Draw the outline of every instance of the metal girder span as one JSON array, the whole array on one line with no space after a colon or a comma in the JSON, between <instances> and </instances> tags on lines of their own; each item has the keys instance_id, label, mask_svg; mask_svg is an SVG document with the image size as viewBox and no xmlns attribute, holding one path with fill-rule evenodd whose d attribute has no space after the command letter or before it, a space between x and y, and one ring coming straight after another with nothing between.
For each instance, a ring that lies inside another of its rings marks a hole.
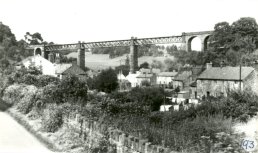
<instances>
[{"instance_id":1,"label":"metal girder span","mask_svg":"<svg viewBox=\"0 0 258 153\"><path fill-rule=\"evenodd\" d=\"M106 47L117 47L126 46L130 46L130 40L119 40L117 41L108 41L100 42L96 42L82 43L83 47L86 48L91 48Z\"/></svg>"},{"instance_id":2,"label":"metal girder span","mask_svg":"<svg viewBox=\"0 0 258 153\"><path fill-rule=\"evenodd\" d=\"M182 43L183 41L182 36L172 36L170 37L161 37L151 38L147 38L135 39L134 43L136 44L134 45L140 45L155 44L161 44L176 43Z\"/></svg>"},{"instance_id":3,"label":"metal girder span","mask_svg":"<svg viewBox=\"0 0 258 153\"><path fill-rule=\"evenodd\" d=\"M158 44L177 43L182 43L183 41L182 36L171 36L167 37L163 37L145 38L139 38L141 39L134 38L133 41L133 45L145 45ZM80 47L86 48L90 48L109 47L117 47L130 46L131 44L131 39L127 39L129 40L122 40L110 41L94 42L80 43L81 46ZM46 45L45 48L46 51L51 51L68 50L74 50L79 48L78 44L61 44L59 45Z\"/></svg>"},{"instance_id":4,"label":"metal girder span","mask_svg":"<svg viewBox=\"0 0 258 153\"><path fill-rule=\"evenodd\" d=\"M73 50L77 49L77 45L79 44L63 44L61 45L53 45L45 46L45 51L56 51L70 49L68 50Z\"/></svg>"}]
</instances>

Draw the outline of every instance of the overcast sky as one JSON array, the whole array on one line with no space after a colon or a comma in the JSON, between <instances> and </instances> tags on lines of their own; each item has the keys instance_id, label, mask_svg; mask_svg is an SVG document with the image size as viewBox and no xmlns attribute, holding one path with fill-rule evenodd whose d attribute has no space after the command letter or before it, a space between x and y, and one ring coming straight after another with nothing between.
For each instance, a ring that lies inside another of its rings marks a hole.
<instances>
[{"instance_id":1,"label":"overcast sky","mask_svg":"<svg viewBox=\"0 0 258 153\"><path fill-rule=\"evenodd\" d=\"M258 22L258 0L90 0L4 0L0 0L0 21L9 26L16 36L17 40L22 39L26 32L32 33L37 32L41 33L43 39L49 42L52 41L56 43L75 43L82 40L86 42L107 40L128 39L132 36L140 38L147 37L179 35L183 32L189 32L213 30L215 24L222 21L226 21L230 23L237 20L241 17L254 17Z\"/></svg>"}]
</instances>

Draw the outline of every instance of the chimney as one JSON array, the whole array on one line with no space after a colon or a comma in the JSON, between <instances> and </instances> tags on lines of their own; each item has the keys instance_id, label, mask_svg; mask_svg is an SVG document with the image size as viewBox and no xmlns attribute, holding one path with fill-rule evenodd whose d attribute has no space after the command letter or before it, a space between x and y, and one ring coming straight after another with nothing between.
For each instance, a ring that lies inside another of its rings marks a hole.
<instances>
[{"instance_id":1,"label":"chimney","mask_svg":"<svg viewBox=\"0 0 258 153\"><path fill-rule=\"evenodd\" d=\"M208 69L212 68L212 62L208 63L206 63L206 69Z\"/></svg>"},{"instance_id":2,"label":"chimney","mask_svg":"<svg viewBox=\"0 0 258 153\"><path fill-rule=\"evenodd\" d=\"M52 63L54 63L54 57L53 53L49 53L48 56L48 60Z\"/></svg>"},{"instance_id":3,"label":"chimney","mask_svg":"<svg viewBox=\"0 0 258 153\"><path fill-rule=\"evenodd\" d=\"M254 66L253 66L257 73L258 73L258 61L257 59L254 63Z\"/></svg>"},{"instance_id":4,"label":"chimney","mask_svg":"<svg viewBox=\"0 0 258 153\"><path fill-rule=\"evenodd\" d=\"M221 61L220 64L220 68L224 67L225 66L225 62L223 61Z\"/></svg>"},{"instance_id":5,"label":"chimney","mask_svg":"<svg viewBox=\"0 0 258 153\"><path fill-rule=\"evenodd\" d=\"M56 53L55 62L56 64L60 64L60 57L59 53Z\"/></svg>"}]
</instances>

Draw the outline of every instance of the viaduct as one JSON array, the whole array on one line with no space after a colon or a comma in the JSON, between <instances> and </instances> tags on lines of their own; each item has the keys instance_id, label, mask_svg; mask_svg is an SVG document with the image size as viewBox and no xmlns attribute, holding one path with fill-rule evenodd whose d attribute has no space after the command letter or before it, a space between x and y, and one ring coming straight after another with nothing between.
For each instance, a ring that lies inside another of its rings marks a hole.
<instances>
[{"instance_id":1,"label":"viaduct","mask_svg":"<svg viewBox=\"0 0 258 153\"><path fill-rule=\"evenodd\" d=\"M157 37L149 38L141 38L137 39L136 37L131 37L131 39L123 40L106 41L96 42L82 42L84 43L79 42L76 44L65 44L43 45L30 45L29 48L34 50L34 55L39 54L45 58L50 60L54 58L54 53L59 52L65 50L70 50L72 51L77 50L78 55L77 58L77 63L81 68L85 67L85 49L95 48L100 47L113 47L130 46L130 71L131 73L135 73L137 69L138 65L137 48L137 46L143 45L158 44L181 43L185 49L187 51L191 51L191 41L196 37L198 37L201 41L201 51L206 51L208 46L208 39L210 35L211 35L213 31L203 31L199 32L191 32L187 33L183 32L182 35L178 36Z\"/></svg>"}]
</instances>

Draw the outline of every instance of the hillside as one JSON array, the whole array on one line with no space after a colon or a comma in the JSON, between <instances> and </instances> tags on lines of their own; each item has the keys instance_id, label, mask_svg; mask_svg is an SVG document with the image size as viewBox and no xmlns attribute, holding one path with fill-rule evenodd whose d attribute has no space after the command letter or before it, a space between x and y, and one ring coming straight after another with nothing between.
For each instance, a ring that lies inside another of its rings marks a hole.
<instances>
[{"instance_id":1,"label":"hillside","mask_svg":"<svg viewBox=\"0 0 258 153\"><path fill-rule=\"evenodd\" d=\"M124 64L126 57L126 55L121 56L116 58L110 59L108 54L93 54L90 52L86 52L85 63L86 66L90 68L95 70L104 69L110 67L114 68L115 67L120 65L120 61L122 65L123 64ZM138 58L138 63L139 65L145 62L152 63L152 62L154 59L162 62L167 58L174 59L174 57L173 56L165 57L156 57L148 56L145 56ZM68 54L67 57L72 57L77 58L77 53L75 52Z\"/></svg>"}]
</instances>

